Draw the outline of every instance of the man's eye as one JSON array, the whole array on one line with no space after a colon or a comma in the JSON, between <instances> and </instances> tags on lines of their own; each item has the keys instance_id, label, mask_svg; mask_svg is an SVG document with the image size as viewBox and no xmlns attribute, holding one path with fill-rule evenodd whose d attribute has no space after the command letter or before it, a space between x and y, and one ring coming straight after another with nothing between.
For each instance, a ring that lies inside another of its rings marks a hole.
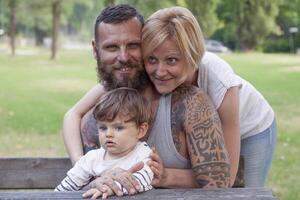
<instances>
[{"instance_id":1,"label":"man's eye","mask_svg":"<svg viewBox=\"0 0 300 200\"><path fill-rule=\"evenodd\" d=\"M172 65L176 64L177 60L177 58L174 58L172 57L167 59L167 63L168 65Z\"/></svg>"},{"instance_id":2,"label":"man's eye","mask_svg":"<svg viewBox=\"0 0 300 200\"><path fill-rule=\"evenodd\" d=\"M140 44L134 43L133 44L129 44L128 48L129 46L129 49L135 49L140 48Z\"/></svg>"},{"instance_id":3,"label":"man's eye","mask_svg":"<svg viewBox=\"0 0 300 200\"><path fill-rule=\"evenodd\" d=\"M117 50L118 47L115 45L111 45L104 48L109 51L113 51Z\"/></svg>"},{"instance_id":4,"label":"man's eye","mask_svg":"<svg viewBox=\"0 0 300 200\"><path fill-rule=\"evenodd\" d=\"M149 64L153 64L157 63L158 60L156 60L158 59L153 56L149 56L147 59L147 61Z\"/></svg>"}]
</instances>

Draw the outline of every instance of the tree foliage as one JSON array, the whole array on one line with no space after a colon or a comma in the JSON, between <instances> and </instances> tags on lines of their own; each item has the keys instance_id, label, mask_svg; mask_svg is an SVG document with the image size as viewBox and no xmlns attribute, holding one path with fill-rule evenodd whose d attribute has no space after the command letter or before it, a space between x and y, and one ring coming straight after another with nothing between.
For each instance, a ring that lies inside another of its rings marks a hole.
<instances>
[{"instance_id":1,"label":"tree foliage","mask_svg":"<svg viewBox=\"0 0 300 200\"><path fill-rule=\"evenodd\" d=\"M192 11L192 12L196 17L197 18L204 35L207 38L211 36L217 29L219 26L219 19L218 19L216 11L219 0L208 0L210 1L204 0L187 0L185 1L181 1L184 7L184 3L188 9Z\"/></svg>"},{"instance_id":2,"label":"tree foliage","mask_svg":"<svg viewBox=\"0 0 300 200\"><path fill-rule=\"evenodd\" d=\"M235 9L236 13L237 33L238 38L241 49L246 50L250 50L254 49L257 45L262 43L263 39L268 35L276 30L276 26L275 19L278 14L278 1L274 0L263 0L265 1L257 0L236 0L235 4L237 9Z\"/></svg>"},{"instance_id":3,"label":"tree foliage","mask_svg":"<svg viewBox=\"0 0 300 200\"><path fill-rule=\"evenodd\" d=\"M116 4L127 3L135 6L144 14L145 19L158 9L177 5L186 7L191 10L198 20L204 34L205 38L213 38L221 41L233 49L250 50L255 49L270 50L274 49L286 51L292 36L296 47L300 47L300 32L292 34L289 31L291 27L296 27L300 30L300 0L212 0L208 1L204 0L166 0L162 1L142 0L103 0L105 1L93 0L86 1L78 0L61 0L61 12L59 29L65 39L89 42L93 36L93 27L95 18L104 7L110 4ZM27 1L15 0L16 4L16 30L15 34L17 39L21 37L34 38L36 45L43 45L44 37L51 37L52 29L52 15L51 7L52 1L31 0ZM13 0L0 0L0 29L4 30L5 34L9 34L9 27L10 17L9 4Z\"/></svg>"}]
</instances>

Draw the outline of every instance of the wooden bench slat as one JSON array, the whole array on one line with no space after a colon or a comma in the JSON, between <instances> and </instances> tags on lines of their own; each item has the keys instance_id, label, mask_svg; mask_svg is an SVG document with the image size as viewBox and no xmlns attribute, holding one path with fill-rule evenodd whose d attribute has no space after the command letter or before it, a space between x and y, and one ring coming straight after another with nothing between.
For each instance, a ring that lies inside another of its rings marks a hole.
<instances>
[{"instance_id":1,"label":"wooden bench slat","mask_svg":"<svg viewBox=\"0 0 300 200\"><path fill-rule=\"evenodd\" d=\"M55 157L51 158L47 157L39 157L35 158L29 157L25 157L21 158L0 158L0 189L52 189L56 187L66 175L67 172L72 166L69 158L59 158ZM238 177L235 182L234 187L244 187L243 176L243 160L241 156L240 160Z\"/></svg>"},{"instance_id":2,"label":"wooden bench slat","mask_svg":"<svg viewBox=\"0 0 300 200\"><path fill-rule=\"evenodd\" d=\"M0 188L5 189L40 189L55 188L66 175L67 172L72 166L69 158L0 158Z\"/></svg>"},{"instance_id":3,"label":"wooden bench slat","mask_svg":"<svg viewBox=\"0 0 300 200\"><path fill-rule=\"evenodd\" d=\"M175 199L196 200L200 199L211 200L241 200L239 199L248 200L274 200L276 199L273 195L271 190L267 188L231 188L229 189L213 189L209 190L201 189L154 189L144 193L140 193L132 196L126 196L122 197L123 200L130 199L141 199L145 200L162 199ZM4 192L0 193L0 199L63 199L81 199L82 192ZM116 197L111 197L108 199L121 199Z\"/></svg>"}]
</instances>

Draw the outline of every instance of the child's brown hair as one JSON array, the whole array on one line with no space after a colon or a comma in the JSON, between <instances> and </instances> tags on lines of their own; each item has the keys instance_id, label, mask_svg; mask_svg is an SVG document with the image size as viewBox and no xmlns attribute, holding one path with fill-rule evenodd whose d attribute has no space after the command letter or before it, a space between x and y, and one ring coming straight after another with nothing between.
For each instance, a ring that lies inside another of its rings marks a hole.
<instances>
[{"instance_id":1,"label":"child's brown hair","mask_svg":"<svg viewBox=\"0 0 300 200\"><path fill-rule=\"evenodd\" d=\"M149 102L136 90L131 88L122 87L122 88L115 89L108 92L101 97L93 112L94 116L97 121L112 121L118 116L126 117L126 122L132 121L136 123L136 125L140 125L145 122L149 123L150 120L151 110Z\"/></svg>"}]
</instances>

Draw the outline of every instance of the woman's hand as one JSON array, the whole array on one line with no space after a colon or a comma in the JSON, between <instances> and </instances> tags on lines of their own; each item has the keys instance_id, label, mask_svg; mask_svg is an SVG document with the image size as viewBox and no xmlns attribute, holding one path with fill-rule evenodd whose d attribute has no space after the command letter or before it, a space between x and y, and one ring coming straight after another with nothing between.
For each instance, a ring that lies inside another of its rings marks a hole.
<instances>
[{"instance_id":1,"label":"woman's hand","mask_svg":"<svg viewBox=\"0 0 300 200\"><path fill-rule=\"evenodd\" d=\"M162 162L162 161L159 155L153 146L152 151L152 152L150 155L151 161L147 161L149 162L147 163L152 171L153 171L154 175L152 182L152 185L155 187L163 187L164 183L165 183L167 178L167 174Z\"/></svg>"}]
</instances>

